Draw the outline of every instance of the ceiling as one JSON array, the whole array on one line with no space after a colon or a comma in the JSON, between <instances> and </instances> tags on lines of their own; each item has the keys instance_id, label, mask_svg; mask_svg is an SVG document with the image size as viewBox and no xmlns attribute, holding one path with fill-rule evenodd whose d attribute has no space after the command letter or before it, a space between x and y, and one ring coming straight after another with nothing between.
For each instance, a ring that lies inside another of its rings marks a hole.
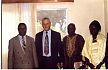
<instances>
[{"instance_id":1,"label":"ceiling","mask_svg":"<svg viewBox=\"0 0 108 70\"><path fill-rule=\"evenodd\" d=\"M74 2L74 0L2 0L2 3L50 3L63 2Z\"/></svg>"}]
</instances>

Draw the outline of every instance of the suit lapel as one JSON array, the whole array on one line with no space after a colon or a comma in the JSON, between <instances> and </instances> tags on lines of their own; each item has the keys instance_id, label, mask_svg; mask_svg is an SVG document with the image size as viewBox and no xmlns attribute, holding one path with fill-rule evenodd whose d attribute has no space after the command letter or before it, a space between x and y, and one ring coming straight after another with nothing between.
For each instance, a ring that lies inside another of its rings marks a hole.
<instances>
[{"instance_id":1,"label":"suit lapel","mask_svg":"<svg viewBox=\"0 0 108 70\"><path fill-rule=\"evenodd\" d=\"M40 50L40 54L43 55L43 41L42 43L43 39L42 41L43 37L43 30L40 34L40 39L39 37L40 41L39 39L40 44L39 45L40 49L38 50Z\"/></svg>"},{"instance_id":2,"label":"suit lapel","mask_svg":"<svg viewBox=\"0 0 108 70\"><path fill-rule=\"evenodd\" d=\"M53 30L51 30L51 56L53 54L53 50L52 49L54 48L53 44L54 46L53 42L54 42L53 38L54 40L53 36L54 38L53 34Z\"/></svg>"},{"instance_id":3,"label":"suit lapel","mask_svg":"<svg viewBox=\"0 0 108 70\"><path fill-rule=\"evenodd\" d=\"M15 49L21 53L24 53L24 50L21 45L20 42L18 35L16 37L16 48L18 49Z\"/></svg>"},{"instance_id":4,"label":"suit lapel","mask_svg":"<svg viewBox=\"0 0 108 70\"><path fill-rule=\"evenodd\" d=\"M27 34L26 37L26 49L29 45L29 40Z\"/></svg>"},{"instance_id":5,"label":"suit lapel","mask_svg":"<svg viewBox=\"0 0 108 70\"><path fill-rule=\"evenodd\" d=\"M18 35L16 37L16 43L17 41L16 46L17 44L20 48L21 46L20 41Z\"/></svg>"}]
</instances>

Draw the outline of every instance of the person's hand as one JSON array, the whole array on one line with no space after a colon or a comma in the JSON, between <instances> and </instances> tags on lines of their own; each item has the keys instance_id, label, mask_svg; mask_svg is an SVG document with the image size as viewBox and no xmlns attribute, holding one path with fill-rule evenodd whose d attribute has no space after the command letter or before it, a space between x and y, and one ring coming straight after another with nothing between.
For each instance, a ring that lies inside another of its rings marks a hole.
<instances>
[{"instance_id":1,"label":"person's hand","mask_svg":"<svg viewBox=\"0 0 108 70\"><path fill-rule=\"evenodd\" d=\"M89 63L89 59L86 57L85 56L85 60L88 64Z\"/></svg>"},{"instance_id":2,"label":"person's hand","mask_svg":"<svg viewBox=\"0 0 108 70\"><path fill-rule=\"evenodd\" d=\"M61 68L63 68L63 63L61 61L60 66L61 64Z\"/></svg>"},{"instance_id":3,"label":"person's hand","mask_svg":"<svg viewBox=\"0 0 108 70\"><path fill-rule=\"evenodd\" d=\"M88 63L88 64L91 69L95 69L95 67L92 63Z\"/></svg>"},{"instance_id":4,"label":"person's hand","mask_svg":"<svg viewBox=\"0 0 108 70\"><path fill-rule=\"evenodd\" d=\"M85 58L86 64L92 69L96 68L95 67L92 63L91 64L89 60L86 56Z\"/></svg>"},{"instance_id":5,"label":"person's hand","mask_svg":"<svg viewBox=\"0 0 108 70\"><path fill-rule=\"evenodd\" d=\"M101 63L97 65L96 68L96 69L100 69L102 65L102 63Z\"/></svg>"},{"instance_id":6,"label":"person's hand","mask_svg":"<svg viewBox=\"0 0 108 70\"><path fill-rule=\"evenodd\" d=\"M79 62L74 62L74 66L76 70L77 69L81 67L82 66L82 62L81 61Z\"/></svg>"},{"instance_id":7,"label":"person's hand","mask_svg":"<svg viewBox=\"0 0 108 70\"><path fill-rule=\"evenodd\" d=\"M57 66L60 70L60 63L57 63Z\"/></svg>"},{"instance_id":8,"label":"person's hand","mask_svg":"<svg viewBox=\"0 0 108 70\"><path fill-rule=\"evenodd\" d=\"M63 63L61 62L62 63L57 63L57 67L60 69L63 68Z\"/></svg>"}]
</instances>

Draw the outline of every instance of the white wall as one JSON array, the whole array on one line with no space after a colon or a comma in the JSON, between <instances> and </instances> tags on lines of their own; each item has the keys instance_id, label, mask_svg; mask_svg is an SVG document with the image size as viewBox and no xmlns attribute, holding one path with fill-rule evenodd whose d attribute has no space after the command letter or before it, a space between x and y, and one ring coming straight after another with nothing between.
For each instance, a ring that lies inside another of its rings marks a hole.
<instances>
[{"instance_id":1,"label":"white wall","mask_svg":"<svg viewBox=\"0 0 108 70\"><path fill-rule=\"evenodd\" d=\"M104 0L104 14L105 26L105 31L107 34L108 30L108 0Z\"/></svg>"},{"instance_id":2,"label":"white wall","mask_svg":"<svg viewBox=\"0 0 108 70\"><path fill-rule=\"evenodd\" d=\"M7 68L7 62L8 42L9 39L18 34L17 29L18 23L21 22L27 22L29 32L26 34L30 34L29 35L34 37L35 31L35 26L36 22L34 20L34 25L30 23L28 23L29 22L31 22L31 20L27 14L27 13L30 14L32 13L32 17L34 15L36 15L36 9L46 9L44 8L48 9L63 8L67 8L67 23L69 24L70 22L74 22L76 25L76 29L77 27L76 33L78 33L84 36L85 39L89 34L89 30L88 27L91 21L96 20L97 20L101 23L102 29L102 33L105 34L105 25L104 21L105 23L104 16L105 18L104 14L105 16L104 9L104 0L74 0L74 2L66 3L43 3L33 4L35 5L28 3L30 4L26 4L29 6L33 5L34 6L32 10L34 12L26 12L26 10L28 11L30 10L28 6L28 10L25 6L26 6L25 4L24 7L23 6L23 4L3 4L2 7L2 28L3 26L2 31L3 29L2 33L3 37L2 35L2 68ZM26 17L22 16L25 15L28 20L24 19ZM19 9L19 7L23 7L23 8ZM32 18L36 19L35 17L37 16L35 16ZM108 6L107 7L108 9ZM31 27L32 26L34 27Z\"/></svg>"},{"instance_id":3,"label":"white wall","mask_svg":"<svg viewBox=\"0 0 108 70\"><path fill-rule=\"evenodd\" d=\"M0 4L0 14L1 12L1 2ZM0 29L0 38L1 36L1 28ZM0 62L1 60L1 54L0 55ZM1 39L0 41L0 46L1 44ZM1 68L1 63L0 65L0 70ZM1 53L1 48L0 47L0 51ZM0 16L0 20L1 22L1 18ZM0 26L1 27L1 23Z\"/></svg>"},{"instance_id":4,"label":"white wall","mask_svg":"<svg viewBox=\"0 0 108 70\"><path fill-rule=\"evenodd\" d=\"M107 1L107 8L106 6L107 12L107 23L106 21L107 27L107 33L108 31L108 0Z\"/></svg>"},{"instance_id":5,"label":"white wall","mask_svg":"<svg viewBox=\"0 0 108 70\"><path fill-rule=\"evenodd\" d=\"M54 8L52 9L58 8L62 8L60 7L65 8L67 8L67 23L70 24L68 23L73 22L75 23L77 28L76 32L81 34L85 37L87 37L89 34L88 25L89 27L90 22L94 20L98 20L101 24L102 28L102 33L105 34L105 30L104 15L104 0L75 0L74 3L60 3L62 4L56 3L51 4L53 3L48 3L46 6L46 3L37 4L37 8L42 9L48 8L46 9Z\"/></svg>"},{"instance_id":6,"label":"white wall","mask_svg":"<svg viewBox=\"0 0 108 70\"><path fill-rule=\"evenodd\" d=\"M74 19L72 20L76 23L77 27L77 32L83 35L85 36L83 37L87 37L89 34L89 29L88 29L90 22L96 19L97 20L101 23L102 29L102 33L105 33L105 29L104 18L104 1L102 0L76 0L74 4L71 12L74 13L69 17L71 17L70 20Z\"/></svg>"}]
</instances>

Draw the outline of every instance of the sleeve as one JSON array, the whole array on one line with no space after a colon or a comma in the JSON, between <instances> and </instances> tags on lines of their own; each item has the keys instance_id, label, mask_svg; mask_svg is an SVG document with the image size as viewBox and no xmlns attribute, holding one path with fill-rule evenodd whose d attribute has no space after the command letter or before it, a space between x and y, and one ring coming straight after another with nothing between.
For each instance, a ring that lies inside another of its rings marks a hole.
<instances>
[{"instance_id":1,"label":"sleeve","mask_svg":"<svg viewBox=\"0 0 108 70\"><path fill-rule=\"evenodd\" d=\"M37 68L38 68L38 62L36 49L34 41L34 39L32 40L33 52L34 63L34 67Z\"/></svg>"},{"instance_id":2,"label":"sleeve","mask_svg":"<svg viewBox=\"0 0 108 70\"><path fill-rule=\"evenodd\" d=\"M58 45L59 49L58 47L59 51L59 56L60 54L59 58L59 62L63 62L64 58L64 52L61 40L61 36L59 32L58 41Z\"/></svg>"},{"instance_id":3,"label":"sleeve","mask_svg":"<svg viewBox=\"0 0 108 70\"><path fill-rule=\"evenodd\" d=\"M13 52L13 45L12 40L9 40L8 53L8 69L13 69L13 59L14 61Z\"/></svg>"},{"instance_id":4,"label":"sleeve","mask_svg":"<svg viewBox=\"0 0 108 70\"><path fill-rule=\"evenodd\" d=\"M81 61L82 59L82 55L81 54L85 41L83 37L79 35L78 34L76 41L76 45L75 43L76 47L76 51L77 51L75 55L75 61Z\"/></svg>"},{"instance_id":5,"label":"sleeve","mask_svg":"<svg viewBox=\"0 0 108 70\"><path fill-rule=\"evenodd\" d=\"M38 34L36 34L35 39L35 47L37 56L38 64L38 68L40 64L40 56L39 45L39 41L38 36L39 38Z\"/></svg>"},{"instance_id":6,"label":"sleeve","mask_svg":"<svg viewBox=\"0 0 108 70\"><path fill-rule=\"evenodd\" d=\"M64 58L65 60L66 52L67 52L66 49L66 37L64 37L63 40L62 45L64 53Z\"/></svg>"}]
</instances>

